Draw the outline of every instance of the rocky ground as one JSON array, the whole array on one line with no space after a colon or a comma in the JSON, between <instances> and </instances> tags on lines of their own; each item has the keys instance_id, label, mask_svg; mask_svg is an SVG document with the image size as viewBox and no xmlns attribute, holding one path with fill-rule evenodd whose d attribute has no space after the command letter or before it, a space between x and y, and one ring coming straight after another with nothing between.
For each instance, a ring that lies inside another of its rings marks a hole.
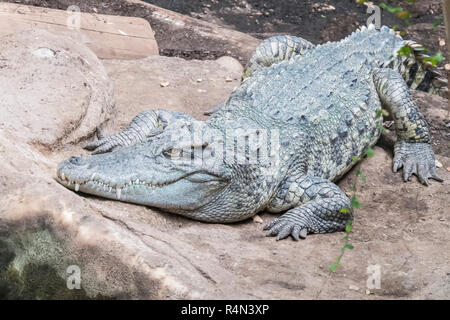
<instances>
[{"instance_id":1,"label":"rocky ground","mask_svg":"<svg viewBox=\"0 0 450 320\"><path fill-rule=\"evenodd\" d=\"M88 154L81 148L92 136L96 127L102 125L108 134L120 130L137 112L150 108L162 108L187 112L202 120L202 112L224 101L239 81L243 68L235 59L225 57L215 61L186 60L174 57L155 56L140 60L117 61L111 60L100 61L85 46L39 31L0 38L0 82L8 85L0 87L0 194L0 298L165 298L348 299L428 299L448 299L450 295L450 253L448 249L450 220L450 167L447 100L422 93L414 93L420 108L431 125L436 138L434 148L441 166L438 171L445 181L425 188L414 179L406 184L391 170L393 137L391 132L386 133L375 148L375 157L363 161L361 168L367 178L365 185L358 181L358 194L363 206L357 211L350 243L356 248L346 252L336 273L327 270L341 251L343 233L312 235L297 243L289 239L279 242L265 236L259 218L229 225L201 223L150 208L78 194L59 185L54 179L57 163L71 156ZM67 268L72 265L81 267L82 290L67 290ZM381 288L367 291L368 266L379 266L381 273ZM356 176L353 169L338 183L349 195ZM264 224L277 216L263 212L260 216Z\"/></svg>"}]
</instances>

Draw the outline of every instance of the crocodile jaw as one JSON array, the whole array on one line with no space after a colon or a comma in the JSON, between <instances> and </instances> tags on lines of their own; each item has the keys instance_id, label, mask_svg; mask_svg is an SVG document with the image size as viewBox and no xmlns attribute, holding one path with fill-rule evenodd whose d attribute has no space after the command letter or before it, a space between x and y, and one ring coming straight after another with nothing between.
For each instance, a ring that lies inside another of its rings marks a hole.
<instances>
[{"instance_id":1,"label":"crocodile jaw","mask_svg":"<svg viewBox=\"0 0 450 320\"><path fill-rule=\"evenodd\" d=\"M170 211L176 212L181 210L186 211L196 210L209 202L228 185L228 181L217 175L199 170L183 171L165 167L157 162L146 159L145 164L139 151L139 147L133 150L127 148L102 155L97 155L76 159L77 163L70 159L59 163L55 180L69 189L87 194L160 208ZM126 158L126 162L116 160Z\"/></svg>"}]
</instances>

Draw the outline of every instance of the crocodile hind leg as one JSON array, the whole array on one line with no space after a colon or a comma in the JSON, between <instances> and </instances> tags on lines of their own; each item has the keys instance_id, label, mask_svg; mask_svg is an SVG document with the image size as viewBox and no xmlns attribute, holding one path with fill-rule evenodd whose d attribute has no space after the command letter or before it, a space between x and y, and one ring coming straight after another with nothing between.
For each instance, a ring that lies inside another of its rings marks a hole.
<instances>
[{"instance_id":1,"label":"crocodile hind leg","mask_svg":"<svg viewBox=\"0 0 450 320\"><path fill-rule=\"evenodd\" d=\"M314 45L308 41L299 37L285 35L283 36L274 36L263 41L255 50L245 67L242 79L243 80L249 77L258 70L269 67L274 64L291 59L293 57L302 55L309 49L314 48ZM209 116L218 111L224 104L220 104L211 109L204 112L204 114Z\"/></svg>"},{"instance_id":2,"label":"crocodile hind leg","mask_svg":"<svg viewBox=\"0 0 450 320\"><path fill-rule=\"evenodd\" d=\"M294 56L304 55L305 51L314 47L314 45L308 41L299 37L284 35L286 36L277 36L269 38L264 41L258 46L244 69L243 79L251 76L256 71L263 68L269 67L274 64L290 59Z\"/></svg>"},{"instance_id":3,"label":"crocodile hind leg","mask_svg":"<svg viewBox=\"0 0 450 320\"><path fill-rule=\"evenodd\" d=\"M280 217L272 221L265 226L263 230L269 230L268 236L277 236L277 240L281 240L291 235L295 241L301 238L305 238L308 233L325 233L344 230L348 221L353 219L350 200L338 186L326 179L307 176L292 182L285 182L276 198L269 206L268 211L275 211L282 210L288 207L292 208L285 213Z\"/></svg>"},{"instance_id":4,"label":"crocodile hind leg","mask_svg":"<svg viewBox=\"0 0 450 320\"><path fill-rule=\"evenodd\" d=\"M143 141L162 132L169 124L182 119L190 121L195 118L181 112L176 112L164 110L148 110L142 112L135 116L127 128L113 135L106 137L105 138L98 127L97 134L98 140L88 143L84 148L88 150L93 150L92 154L98 154L112 151L121 147L130 146Z\"/></svg>"},{"instance_id":5,"label":"crocodile hind leg","mask_svg":"<svg viewBox=\"0 0 450 320\"><path fill-rule=\"evenodd\" d=\"M390 69L377 69L373 75L375 85L382 103L389 111L392 115L394 120L398 139L395 145L393 167L394 172L403 167L403 177L404 181L408 181L411 175L415 174L423 184L429 185L430 178L443 182L437 173L435 163L435 157L430 144L430 136L428 126L423 116L419 111L413 100L406 83L398 72Z\"/></svg>"}]
</instances>

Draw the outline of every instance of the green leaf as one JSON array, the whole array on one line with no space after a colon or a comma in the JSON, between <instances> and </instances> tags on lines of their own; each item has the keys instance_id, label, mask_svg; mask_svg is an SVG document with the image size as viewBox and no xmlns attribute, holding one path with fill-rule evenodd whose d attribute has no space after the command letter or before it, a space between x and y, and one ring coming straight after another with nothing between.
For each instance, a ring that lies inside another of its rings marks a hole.
<instances>
[{"instance_id":1,"label":"green leaf","mask_svg":"<svg viewBox=\"0 0 450 320\"><path fill-rule=\"evenodd\" d=\"M361 158L357 157L352 157L352 161L353 161L357 162L361 160Z\"/></svg>"},{"instance_id":2,"label":"green leaf","mask_svg":"<svg viewBox=\"0 0 450 320\"><path fill-rule=\"evenodd\" d=\"M388 130L382 125L377 125L377 128L383 132L386 132Z\"/></svg>"},{"instance_id":3,"label":"green leaf","mask_svg":"<svg viewBox=\"0 0 450 320\"><path fill-rule=\"evenodd\" d=\"M345 230L346 233L350 233L352 230L352 225L346 225Z\"/></svg>"},{"instance_id":4,"label":"green leaf","mask_svg":"<svg viewBox=\"0 0 450 320\"><path fill-rule=\"evenodd\" d=\"M439 50L439 52L435 54L435 55L431 57L427 57L423 58L424 63L425 62L430 62L433 66L437 66L436 65L444 60L444 58L441 52Z\"/></svg>"},{"instance_id":5,"label":"green leaf","mask_svg":"<svg viewBox=\"0 0 450 320\"><path fill-rule=\"evenodd\" d=\"M346 208L344 208L339 210L341 211L339 212L344 213L350 213L350 210Z\"/></svg>"},{"instance_id":6,"label":"green leaf","mask_svg":"<svg viewBox=\"0 0 450 320\"><path fill-rule=\"evenodd\" d=\"M365 154L369 157L373 157L374 155L374 150L372 148L368 147L365 151Z\"/></svg>"},{"instance_id":7,"label":"green leaf","mask_svg":"<svg viewBox=\"0 0 450 320\"><path fill-rule=\"evenodd\" d=\"M381 117L382 113L382 109L377 109L376 112L375 118L377 118Z\"/></svg>"},{"instance_id":8,"label":"green leaf","mask_svg":"<svg viewBox=\"0 0 450 320\"><path fill-rule=\"evenodd\" d=\"M351 250L355 249L354 248L354 246L350 244L345 244L344 248Z\"/></svg>"},{"instance_id":9,"label":"green leaf","mask_svg":"<svg viewBox=\"0 0 450 320\"><path fill-rule=\"evenodd\" d=\"M351 199L351 206L357 209L361 207L361 204L357 198L356 195L353 195Z\"/></svg>"},{"instance_id":10,"label":"green leaf","mask_svg":"<svg viewBox=\"0 0 450 320\"><path fill-rule=\"evenodd\" d=\"M401 56L406 57L410 57L412 54L412 50L411 48L407 46L404 46L398 50L397 53Z\"/></svg>"},{"instance_id":11,"label":"green leaf","mask_svg":"<svg viewBox=\"0 0 450 320\"><path fill-rule=\"evenodd\" d=\"M348 240L348 235L344 236L341 240L346 241Z\"/></svg>"},{"instance_id":12,"label":"green leaf","mask_svg":"<svg viewBox=\"0 0 450 320\"><path fill-rule=\"evenodd\" d=\"M384 115L382 116L387 116L385 117L389 116L389 112L385 109L380 109L382 114Z\"/></svg>"},{"instance_id":13,"label":"green leaf","mask_svg":"<svg viewBox=\"0 0 450 320\"><path fill-rule=\"evenodd\" d=\"M366 183L366 176L365 175L361 175L361 177L360 177L363 183Z\"/></svg>"},{"instance_id":14,"label":"green leaf","mask_svg":"<svg viewBox=\"0 0 450 320\"><path fill-rule=\"evenodd\" d=\"M442 16L438 16L434 18L434 22L432 26L433 29L436 29L442 22L443 21Z\"/></svg>"},{"instance_id":15,"label":"green leaf","mask_svg":"<svg viewBox=\"0 0 450 320\"><path fill-rule=\"evenodd\" d=\"M382 8L387 10L391 13L397 13L402 11L404 10L400 7L392 7L384 3L380 3L379 6Z\"/></svg>"},{"instance_id":16,"label":"green leaf","mask_svg":"<svg viewBox=\"0 0 450 320\"><path fill-rule=\"evenodd\" d=\"M340 264L336 263L332 265L329 267L329 270L332 272L334 272L336 268L340 266Z\"/></svg>"},{"instance_id":17,"label":"green leaf","mask_svg":"<svg viewBox=\"0 0 450 320\"><path fill-rule=\"evenodd\" d=\"M411 15L409 11L399 11L401 12L397 12L397 16L402 19L404 20L408 20L409 19Z\"/></svg>"}]
</instances>

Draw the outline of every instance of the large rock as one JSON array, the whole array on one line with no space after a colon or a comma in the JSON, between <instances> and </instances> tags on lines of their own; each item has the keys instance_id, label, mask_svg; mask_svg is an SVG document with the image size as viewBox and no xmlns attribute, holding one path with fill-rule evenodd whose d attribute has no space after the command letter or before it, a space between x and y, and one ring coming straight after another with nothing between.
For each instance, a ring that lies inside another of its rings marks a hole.
<instances>
[{"instance_id":1,"label":"large rock","mask_svg":"<svg viewBox=\"0 0 450 320\"><path fill-rule=\"evenodd\" d=\"M0 103L2 110L0 121L5 130L16 132L29 142L33 142L50 148L58 147L62 144L76 142L92 133L94 128L111 116L114 104L112 86L102 65L92 51L68 38L59 37L43 30L36 30L0 37Z\"/></svg>"},{"instance_id":2,"label":"large rock","mask_svg":"<svg viewBox=\"0 0 450 320\"><path fill-rule=\"evenodd\" d=\"M0 195L0 295L9 297L48 298L250 298L273 299L356 298L360 299L385 298L446 298L450 296L449 273L449 201L450 159L438 154L438 160L444 165L438 172L446 179L443 184L435 183L427 188L414 181L403 183L400 176L391 172L391 152L376 146L375 156L362 162L362 170L368 179L365 184L358 183L357 194L364 206L357 211L350 242L356 247L351 251L346 251L336 272L332 274L327 270L341 251L343 233L308 236L306 240L295 242L290 239L277 242L274 238L266 238L261 225L251 220L229 225L202 223L150 208L78 194L64 188L53 180L57 163L72 155L86 154L81 147L86 141L64 145L63 149L36 148L32 142L36 132L27 126L27 117L20 117L11 124L0 126ZM143 60L105 62L106 69L114 84L119 116L104 125L111 132L124 125L138 112L150 107L186 111L202 119L202 111L224 101L236 85L240 76L213 61L186 61L176 58L152 57ZM372 290L370 295L366 295L367 267L371 265L379 265L381 273L381 288ZM73 264L81 268L81 290L67 290L67 268ZM52 105L42 104L37 111L30 112L37 120L46 121ZM356 178L354 169L339 183L351 196L350 187ZM59 122L55 120L47 138L50 142L56 139ZM445 101L437 99L428 108L442 108ZM260 216L266 223L277 216L266 213ZM56 114L61 122L76 115ZM52 75L65 66L61 65L47 71ZM93 131L97 123L92 123L87 132ZM72 134L78 130L69 127L67 134ZM24 44L18 44L17 52L22 52ZM0 105L2 116L6 107Z\"/></svg>"}]
</instances>

